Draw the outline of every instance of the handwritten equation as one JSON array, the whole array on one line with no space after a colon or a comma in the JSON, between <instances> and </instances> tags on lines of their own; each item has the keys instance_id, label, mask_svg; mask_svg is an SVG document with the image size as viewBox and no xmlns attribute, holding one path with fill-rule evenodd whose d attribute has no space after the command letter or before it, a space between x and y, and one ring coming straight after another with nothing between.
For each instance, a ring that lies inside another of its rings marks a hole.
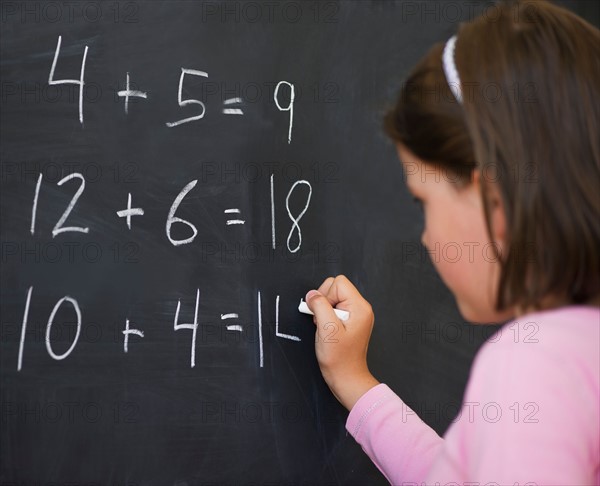
<instances>
[{"instance_id":1,"label":"handwritten equation","mask_svg":"<svg viewBox=\"0 0 600 486\"><path fill-rule=\"evenodd\" d=\"M198 114L174 121L165 122L166 127L172 128L204 118L206 111L205 102L195 99L183 97L183 89L186 76L194 76L208 79L208 73L201 70L182 67L178 85L177 100L179 107L194 105L198 107ZM89 46L85 45L82 60L79 79L55 79L55 72L59 58L62 40L62 36L59 36L48 80L48 85L78 85L78 99L79 121L83 126L84 120L84 113L83 109L86 63ZM289 145L292 140L294 114L295 88L292 83L283 80L278 82L275 88L273 97L278 110L284 112L289 112L289 118L287 139ZM130 78L130 72L126 73L125 89L117 92L117 96L124 99L124 112L129 115L130 98L148 99L148 92L139 90L131 89ZM236 97L224 100L222 114L239 116L245 114L240 106L243 102L242 98ZM287 86L289 90L289 100L286 105L279 102L280 90L283 86Z\"/></svg>"},{"instance_id":2,"label":"handwritten equation","mask_svg":"<svg viewBox=\"0 0 600 486\"><path fill-rule=\"evenodd\" d=\"M312 186L309 181L303 179L295 181L287 193L285 207L292 226L289 232L286 243L289 251L294 253L300 250L302 243L302 231L299 223L309 208L312 195ZM198 234L198 229L193 223L177 216L176 213L183 200L197 185L199 179L194 179L185 186L176 197L168 213L165 224L165 233L172 246L178 246L192 243ZM74 172L62 178L56 185L61 186L66 183L74 180L80 183L69 204L52 229L53 238L60 234L72 232L89 234L89 227L75 226L64 226L67 220L85 189L86 178L80 173ZM132 230L132 217L140 217L146 214L143 207L132 207L132 195L129 191L127 198L127 206L123 209L115 210L117 217L125 220L128 230ZM276 249L276 224L275 185L274 174L270 175L270 192L271 241L272 249ZM43 173L39 173L34 194L31 212L30 234L35 235L38 205L43 178ZM298 215L294 216L290 207L290 199L295 191L303 185L308 189L305 203ZM223 212L225 216L224 220L225 226L237 226L246 224L246 220L242 219L242 212L240 208L226 208ZM184 238L175 238L172 234L172 227L176 224L187 226L192 232L191 236ZM294 246L291 241L295 234L298 243Z\"/></svg>"},{"instance_id":3,"label":"handwritten equation","mask_svg":"<svg viewBox=\"0 0 600 486\"><path fill-rule=\"evenodd\" d=\"M45 344L48 355L53 359L59 361L66 359L76 348L81 335L83 316L78 300L70 295L65 295L57 301L49 314L45 328ZM307 179L292 179L285 198L285 209L291 225L286 241L287 250L291 253L297 253L302 247L301 220L309 209L313 188ZM178 210L188 195L197 189L199 179L193 179L186 184L175 197L168 211L164 224L164 234L171 245L177 247L193 243L198 235L198 222L178 217ZM90 234L90 226L69 224L68 221L75 207L86 191L86 177L80 172L73 171L54 184L59 187L70 187L75 191L61 215L57 214L51 233L53 239L66 233ZM206 113L206 106L203 101L184 97L184 86L189 77L208 78L208 72L182 66L177 91L178 107L195 106L198 112L192 116L164 122L164 126L170 129L203 119ZM48 79L48 85L74 85L78 87L78 101L79 123L84 124L84 86L89 47L85 45L78 79L57 79L56 71L61 52L62 36L58 36L55 52ZM173 331L189 331L191 336L190 353L190 368L196 367L196 341L200 323L198 319L201 293L197 287L194 308L194 316L192 322L184 322L180 317L182 302L178 299L173 318ZM279 111L288 113L287 143L291 143L292 139L294 116L295 88L291 82L278 81L273 94L273 101ZM66 351L58 353L53 345L52 330L58 314L62 315L66 312L73 312L75 316L75 332ZM136 195L127 190L126 202L114 208L115 221L122 221L129 231L134 231L136 221L148 214L145 208L136 203ZM44 172L39 172L33 195L29 228L30 235L35 237L39 206L46 204L54 182L44 181ZM146 337L146 331L133 317L127 316L121 329L123 352L128 354L135 344ZM22 371L26 344L26 339L30 308L32 304L34 289L33 284L27 291L21 327L17 363L17 370ZM234 202L222 208L222 224L226 227L243 229L248 221L242 208ZM130 73L125 72L125 89L119 90L117 95L124 100L124 113L129 115L131 99L149 100L149 92L132 88ZM244 326L236 309L229 308L220 313L220 320L225 331L232 333L243 333ZM256 318L257 324L259 367L264 367L263 311L261 290L256 294ZM274 250L277 246L276 232L275 175L271 171L269 181L271 246ZM225 115L244 116L244 100L238 96L224 100L221 112ZM275 338L300 342L300 337L280 331L279 314L280 298L277 294L275 302ZM290 205L291 197L303 197L303 206L294 214ZM279 93L285 88L288 92L287 102L281 102ZM294 196L295 191L301 191L301 196Z\"/></svg>"},{"instance_id":4,"label":"handwritten equation","mask_svg":"<svg viewBox=\"0 0 600 486\"><path fill-rule=\"evenodd\" d=\"M67 295L58 300L49 315L45 331L45 344L48 355L53 359L58 361L66 359L76 347L81 334L82 324L82 312L78 302L75 298ZM51 336L56 315L61 308L70 304L76 316L76 324L75 333L70 346L64 353L56 353L53 347ZM181 299L178 299L173 322L173 331L191 330L190 361L190 367L194 368L196 364L196 344L199 325L198 317L200 302L200 289L197 288L194 309L194 318L192 323L180 322ZM21 329L17 362L17 372L22 369L30 306L34 287L30 286L27 293ZM262 309L262 296L260 291L257 291L257 315L259 367L264 368L264 345ZM124 327L121 332L123 336L123 353L129 353L130 341L132 335L142 340L145 336L144 330L137 327L130 319L126 317ZM242 325L237 323L240 315L236 312L220 313L220 318L228 332L237 332L241 333L245 330ZM277 294L275 304L275 337L296 342L302 341L300 337L280 331L279 313L280 301L280 296ZM330 340L337 330L332 329L330 334L323 339Z\"/></svg>"}]
</instances>

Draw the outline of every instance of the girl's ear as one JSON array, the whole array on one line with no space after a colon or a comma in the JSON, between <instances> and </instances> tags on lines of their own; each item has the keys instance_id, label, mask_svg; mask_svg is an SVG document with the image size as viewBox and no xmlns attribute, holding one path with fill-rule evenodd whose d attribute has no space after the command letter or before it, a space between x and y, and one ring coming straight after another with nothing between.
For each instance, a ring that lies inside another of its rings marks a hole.
<instances>
[{"instance_id":1,"label":"girl's ear","mask_svg":"<svg viewBox=\"0 0 600 486\"><path fill-rule=\"evenodd\" d=\"M500 246L502 252L504 249L506 238L506 217L502 198L498 186L494 183L486 183L485 194L487 201L489 213L492 236L493 241ZM480 192L482 183L480 171L476 169L473 173L473 183L475 188Z\"/></svg>"}]
</instances>

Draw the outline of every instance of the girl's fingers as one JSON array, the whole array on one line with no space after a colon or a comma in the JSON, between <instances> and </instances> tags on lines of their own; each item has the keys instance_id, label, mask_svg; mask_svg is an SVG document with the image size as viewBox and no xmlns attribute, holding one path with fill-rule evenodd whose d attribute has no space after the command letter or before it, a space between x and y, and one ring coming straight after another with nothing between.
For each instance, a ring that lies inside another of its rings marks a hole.
<instances>
[{"instance_id":1,"label":"girl's fingers","mask_svg":"<svg viewBox=\"0 0 600 486\"><path fill-rule=\"evenodd\" d=\"M351 322L356 318L362 320L372 315L372 310L370 305L362 296L353 284L344 275L338 275L336 278L330 277L323 282L317 291L326 299L330 306L351 312ZM330 314L329 309L327 316L320 316L321 306L315 312L309 304L309 308L319 317L329 319ZM306 298L307 304L311 296L312 291L307 294ZM344 322L344 327L348 324Z\"/></svg>"},{"instance_id":2,"label":"girl's fingers","mask_svg":"<svg viewBox=\"0 0 600 486\"><path fill-rule=\"evenodd\" d=\"M330 277L325 280L318 289L321 294L326 297L332 306L335 306L340 303L345 301L349 301L358 298L363 298L358 291L350 281L344 275L339 275L334 278Z\"/></svg>"},{"instance_id":3,"label":"girl's fingers","mask_svg":"<svg viewBox=\"0 0 600 486\"><path fill-rule=\"evenodd\" d=\"M370 306L353 284L343 275L338 275L333 281L326 292L322 292L325 296L332 306L348 311L356 315L361 316L370 310Z\"/></svg>"},{"instance_id":4,"label":"girl's fingers","mask_svg":"<svg viewBox=\"0 0 600 486\"><path fill-rule=\"evenodd\" d=\"M322 294L326 296L330 288L333 284L336 278L332 277L328 277L321 285L317 290Z\"/></svg>"},{"instance_id":5,"label":"girl's fingers","mask_svg":"<svg viewBox=\"0 0 600 486\"><path fill-rule=\"evenodd\" d=\"M323 337L323 333L329 333L334 326L338 328L343 325L342 321L337 317L331 304L326 297L319 292L313 290L308 293L306 297L306 302L309 308L315 315L315 317L312 321L316 323L318 336Z\"/></svg>"}]
</instances>

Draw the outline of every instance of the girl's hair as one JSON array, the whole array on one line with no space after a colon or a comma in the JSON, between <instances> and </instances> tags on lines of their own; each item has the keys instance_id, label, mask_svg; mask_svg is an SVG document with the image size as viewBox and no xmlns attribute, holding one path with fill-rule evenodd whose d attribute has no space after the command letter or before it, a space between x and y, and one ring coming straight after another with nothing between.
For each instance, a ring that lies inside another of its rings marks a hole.
<instances>
[{"instance_id":1,"label":"girl's hair","mask_svg":"<svg viewBox=\"0 0 600 486\"><path fill-rule=\"evenodd\" d=\"M384 126L389 136L421 159L442 169L459 187L470 184L474 169L480 170L483 201L488 234L492 238L487 192L493 184L501 195L507 222L507 243L504 255L496 254L502 267L495 310L501 310L517 305L539 309L544 296L557 296L574 304L583 303L600 293L600 31L571 12L545 1L506 1L496 5L474 21L461 25L457 35L455 60L462 87L463 104L459 103L450 90L442 66L443 43L435 45L413 70L403 86L397 104L385 115Z\"/></svg>"}]
</instances>

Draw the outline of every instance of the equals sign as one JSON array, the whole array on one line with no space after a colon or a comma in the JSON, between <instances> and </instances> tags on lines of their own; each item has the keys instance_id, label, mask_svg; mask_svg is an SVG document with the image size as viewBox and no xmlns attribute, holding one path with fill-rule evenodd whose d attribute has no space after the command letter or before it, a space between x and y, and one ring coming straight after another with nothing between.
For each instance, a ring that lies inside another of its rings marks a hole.
<instances>
[{"instance_id":1,"label":"equals sign","mask_svg":"<svg viewBox=\"0 0 600 486\"><path fill-rule=\"evenodd\" d=\"M229 313L227 314L221 314L221 320L234 319L236 319L240 316L236 313ZM242 326L240 325L228 325L227 324L226 329L230 331L235 331L242 332Z\"/></svg>"},{"instance_id":2,"label":"equals sign","mask_svg":"<svg viewBox=\"0 0 600 486\"><path fill-rule=\"evenodd\" d=\"M245 221L240 219L230 219L226 221L227 226L228 225L234 225L245 224ZM235 208L230 208L232 209L227 209L223 212L226 214L239 214L241 213L239 209Z\"/></svg>"},{"instance_id":3,"label":"equals sign","mask_svg":"<svg viewBox=\"0 0 600 486\"><path fill-rule=\"evenodd\" d=\"M225 100L223 104L226 106L223 110L224 115L225 114L232 115L242 115L244 114L242 110L238 108L228 108L228 106L242 103L242 99L240 98L232 98Z\"/></svg>"}]
</instances>

